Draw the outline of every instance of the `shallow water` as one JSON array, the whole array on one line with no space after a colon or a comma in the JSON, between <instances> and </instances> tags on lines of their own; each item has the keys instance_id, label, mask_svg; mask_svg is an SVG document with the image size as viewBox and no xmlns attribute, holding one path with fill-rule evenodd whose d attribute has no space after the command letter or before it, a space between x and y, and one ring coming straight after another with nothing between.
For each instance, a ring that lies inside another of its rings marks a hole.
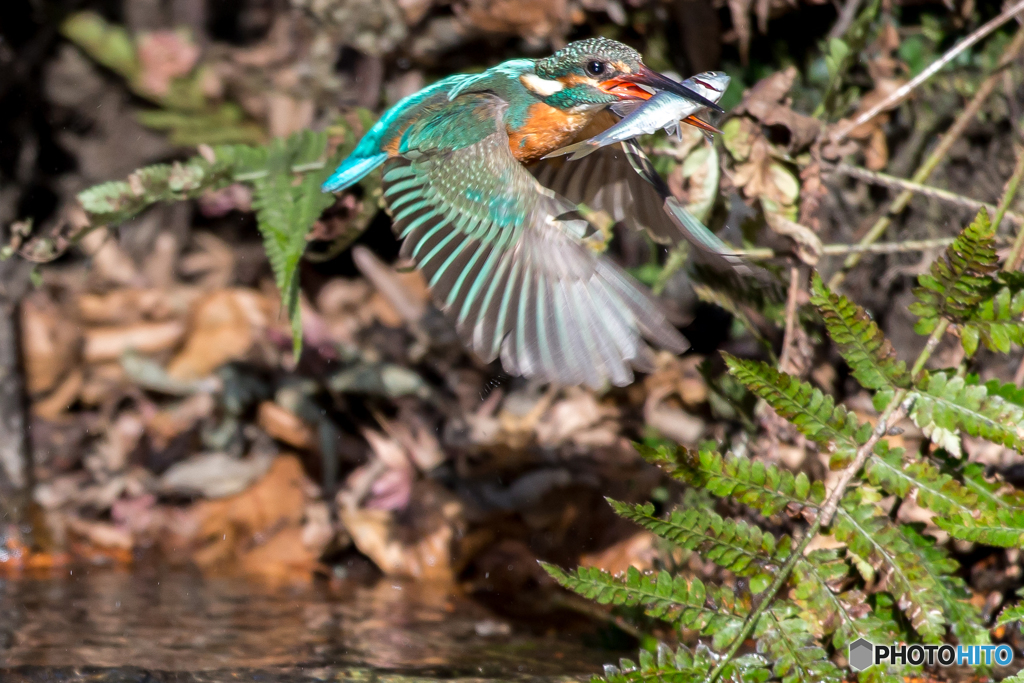
<instances>
[{"instance_id":1,"label":"shallow water","mask_svg":"<svg viewBox=\"0 0 1024 683\"><path fill-rule=\"evenodd\" d=\"M536 637L519 633L475 603L428 586L384 579L371 586L319 584L307 589L270 589L238 579L202 579L186 573L137 573L93 568L74 570L62 577L0 579L0 668L1 681L202 681L408 680L408 676L432 678L501 679L572 676L585 677L598 672L608 653L584 647L578 639L564 633L554 637Z\"/></svg>"}]
</instances>

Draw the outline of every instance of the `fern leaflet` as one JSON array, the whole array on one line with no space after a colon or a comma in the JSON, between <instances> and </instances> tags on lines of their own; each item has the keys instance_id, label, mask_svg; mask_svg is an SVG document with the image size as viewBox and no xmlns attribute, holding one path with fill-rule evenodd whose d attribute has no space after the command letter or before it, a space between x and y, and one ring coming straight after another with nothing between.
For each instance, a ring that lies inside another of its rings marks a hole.
<instances>
[{"instance_id":1,"label":"fern leaflet","mask_svg":"<svg viewBox=\"0 0 1024 683\"><path fill-rule=\"evenodd\" d=\"M320 187L330 169L306 174L296 184L291 167L312 162L322 155L326 142L326 134L307 131L297 134L286 141L279 139L270 144L267 164L268 174L253 181L255 191L253 205L256 210L259 229L264 239L265 250L291 323L296 358L301 351L302 331L298 302L299 292L297 273L298 265L307 244L306 235L321 212L333 203L335 197L321 192Z\"/></svg>"},{"instance_id":2,"label":"fern leaflet","mask_svg":"<svg viewBox=\"0 0 1024 683\"><path fill-rule=\"evenodd\" d=\"M646 650L640 651L639 664L628 659L621 659L619 666L605 665L603 677L595 677L592 682L605 681L609 683L702 683L717 663L717 657L705 644L698 644L693 653L683 644L673 653L665 644L659 643L657 652L653 654ZM772 677L763 658L757 655L746 655L733 659L722 672L722 680L732 683L762 683Z\"/></svg>"},{"instance_id":3,"label":"fern leaflet","mask_svg":"<svg viewBox=\"0 0 1024 683\"><path fill-rule=\"evenodd\" d=\"M829 335L836 344L858 382L867 389L880 391L881 395L875 403L887 403L895 388L910 386L904 362L896 360L896 353L891 344L865 310L845 297L831 292L816 272L813 276L811 301L824 319Z\"/></svg>"},{"instance_id":4,"label":"fern leaflet","mask_svg":"<svg viewBox=\"0 0 1024 683\"><path fill-rule=\"evenodd\" d=\"M940 602L936 600L936 593L940 590L933 578L923 566L913 547L884 513L871 504L857 504L845 499L837 511L832 531L837 539L846 543L850 550L865 561L866 565L859 565L862 573L869 568L879 571L890 586L900 606L917 632L928 642L936 642L944 632L945 620ZM875 576L864 576L869 582Z\"/></svg>"},{"instance_id":5,"label":"fern leaflet","mask_svg":"<svg viewBox=\"0 0 1024 683\"><path fill-rule=\"evenodd\" d=\"M731 373L752 391L766 401L781 416L792 422L804 435L827 448L832 454L830 466L834 469L844 468L856 454L857 447L867 441L871 433L870 425L859 423L856 418L843 407L835 405L832 397L826 396L819 390L760 361L742 360L722 352Z\"/></svg>"},{"instance_id":6,"label":"fern leaflet","mask_svg":"<svg viewBox=\"0 0 1024 683\"><path fill-rule=\"evenodd\" d=\"M986 385L971 384L961 377L950 377L942 372L927 373L910 395L916 400L910 416L913 420L933 442L956 456L960 454L960 430L972 436L979 436L1019 451L1024 451L1024 408L997 395L990 395Z\"/></svg>"},{"instance_id":7,"label":"fern leaflet","mask_svg":"<svg viewBox=\"0 0 1024 683\"><path fill-rule=\"evenodd\" d=\"M601 604L624 605L629 606L642 605L649 616L693 629L713 637L713 647L720 649L731 642L737 635L750 607L739 600L729 588L706 587L697 577L687 582L683 577L672 577L668 572L662 571L655 575L644 575L631 566L624 576L616 577L601 569L582 567L568 573L553 565L541 561L541 566L562 586Z\"/></svg>"},{"instance_id":8,"label":"fern leaflet","mask_svg":"<svg viewBox=\"0 0 1024 683\"><path fill-rule=\"evenodd\" d=\"M937 259L933 264L929 274L919 276L919 286L913 290L918 300L910 306L909 311L920 318L914 329L920 334L931 334L942 317L953 323L959 323L970 318L971 309L992 293L993 274L998 268L994 244L994 232L986 210L982 208L973 223L966 227L946 250L944 258Z\"/></svg>"}]
</instances>

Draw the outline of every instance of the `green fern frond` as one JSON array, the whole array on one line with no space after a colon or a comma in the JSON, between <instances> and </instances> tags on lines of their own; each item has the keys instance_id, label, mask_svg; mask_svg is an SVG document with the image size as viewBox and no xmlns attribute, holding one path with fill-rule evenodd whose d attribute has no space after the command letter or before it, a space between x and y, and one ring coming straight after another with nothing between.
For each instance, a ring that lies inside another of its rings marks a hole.
<instances>
[{"instance_id":1,"label":"green fern frond","mask_svg":"<svg viewBox=\"0 0 1024 683\"><path fill-rule=\"evenodd\" d=\"M815 639L806 622L801 618L795 605L786 601L780 601L767 612L772 617L763 633L759 634L758 651L763 654L767 653L772 663L774 675L786 683L802 683L837 682L845 678L835 665L829 660L826 652Z\"/></svg>"},{"instance_id":2,"label":"green fern frond","mask_svg":"<svg viewBox=\"0 0 1024 683\"><path fill-rule=\"evenodd\" d=\"M655 516L653 504L627 504L608 498L608 502L618 514L639 524L661 538L688 550L697 550L702 558L712 561L739 576L754 577L766 586L770 581L771 573L777 570L789 555L791 547L791 538L785 535L778 543L774 536L747 522L723 518L708 509L690 509L683 511L674 511L665 519Z\"/></svg>"},{"instance_id":3,"label":"green fern frond","mask_svg":"<svg viewBox=\"0 0 1024 683\"><path fill-rule=\"evenodd\" d=\"M778 414L791 422L808 438L824 446L832 455L830 465L834 470L845 467L854 457L858 446L866 442L871 434L871 425L859 423L854 415L841 406L836 406L832 397L825 395L819 390L793 376L779 372L765 363L758 361L742 360L723 352L726 363L731 373L753 392L765 400Z\"/></svg>"},{"instance_id":4,"label":"green fern frond","mask_svg":"<svg viewBox=\"0 0 1024 683\"><path fill-rule=\"evenodd\" d=\"M258 227L264 239L264 247L291 323L295 356L301 352L302 332L298 302L299 290L297 275L298 265L307 244L306 235L323 210L334 202L333 195L321 192L321 184L331 170L325 166L323 170L306 174L296 183L292 171L293 167L310 164L322 156L326 143L326 134L303 131L286 140L277 139L270 145L266 164L268 174L253 181L255 193L252 207L256 210Z\"/></svg>"},{"instance_id":5,"label":"green fern frond","mask_svg":"<svg viewBox=\"0 0 1024 683\"><path fill-rule=\"evenodd\" d=\"M698 644L693 653L683 644L674 652L660 642L656 654L642 649L638 663L622 658L618 667L610 665L604 666L604 676L592 678L592 683L603 681L607 683L703 683L719 659L705 644ZM745 655L734 659L722 670L722 680L731 683L763 683L772 677L764 659L757 655Z\"/></svg>"},{"instance_id":6,"label":"green fern frond","mask_svg":"<svg viewBox=\"0 0 1024 683\"><path fill-rule=\"evenodd\" d=\"M1018 508L1024 508L1024 492L1012 488L1008 490L1005 482L987 480L985 476L986 467L978 463L967 463L962 465L962 470L957 474L962 478L964 486L978 497L980 507L989 510L996 510L1003 507Z\"/></svg>"},{"instance_id":7,"label":"green fern frond","mask_svg":"<svg viewBox=\"0 0 1024 683\"><path fill-rule=\"evenodd\" d=\"M951 476L941 472L932 463L922 460L903 461L904 452L902 448L889 449L887 441L881 440L876 445L873 453L865 464L865 474L868 481L889 493L905 498L915 491L920 505L941 515L973 511L979 504L978 496Z\"/></svg>"},{"instance_id":8,"label":"green fern frond","mask_svg":"<svg viewBox=\"0 0 1024 683\"><path fill-rule=\"evenodd\" d=\"M1008 401L998 395L990 395L985 385L971 384L961 377L951 377L942 372L927 373L910 394L915 400L911 415L912 419L935 444L956 455L960 454L960 432L982 437L991 441L1024 452L1024 408Z\"/></svg>"},{"instance_id":9,"label":"green fern frond","mask_svg":"<svg viewBox=\"0 0 1024 683\"><path fill-rule=\"evenodd\" d=\"M931 334L942 317L953 323L959 323L970 318L971 309L993 293L993 274L998 268L994 239L995 233L986 210L982 208L975 219L947 249L944 258L940 257L933 263L930 274L919 276L919 286L913 290L917 300L908 310L920 318L914 329L920 334Z\"/></svg>"},{"instance_id":10,"label":"green fern frond","mask_svg":"<svg viewBox=\"0 0 1024 683\"><path fill-rule=\"evenodd\" d=\"M771 516L785 510L794 515L805 511L813 513L825 498L824 484L819 481L811 482L803 472L795 475L774 465L769 465L730 454L724 457L715 451L705 450L696 453L681 447L672 451L663 447L656 449L638 446L640 453L649 461L659 466L672 476L693 486L704 488L717 497L728 497L756 509L765 516Z\"/></svg>"},{"instance_id":11,"label":"green fern frond","mask_svg":"<svg viewBox=\"0 0 1024 683\"><path fill-rule=\"evenodd\" d=\"M232 181L233 167L228 163L210 163L201 157L195 157L183 163L153 165L136 170L124 181L107 182L84 190L77 195L77 199L88 214L93 225L117 226L130 219L154 203L177 201L195 198L207 190L225 186Z\"/></svg>"},{"instance_id":12,"label":"green fern frond","mask_svg":"<svg viewBox=\"0 0 1024 683\"><path fill-rule=\"evenodd\" d=\"M940 588L926 569L911 544L885 514L872 504L857 504L845 498L837 511L832 527L835 538L847 544L850 550L865 561L867 566L858 565L862 572L869 567L880 573L897 599L899 605L917 632L928 642L937 642L944 633L946 621L941 604L937 597ZM876 577L869 575L864 580L871 581Z\"/></svg>"},{"instance_id":13,"label":"green fern frond","mask_svg":"<svg viewBox=\"0 0 1024 683\"><path fill-rule=\"evenodd\" d=\"M957 513L948 517L935 519L936 525L959 539L997 547L1016 548L1024 547L1024 510L1016 508L1002 508L975 518L969 513Z\"/></svg>"},{"instance_id":14,"label":"green fern frond","mask_svg":"<svg viewBox=\"0 0 1024 683\"><path fill-rule=\"evenodd\" d=\"M717 650L727 645L736 637L749 611L749 605L743 602L727 587L708 587L696 577L688 581L682 577L672 577L666 570L654 575L642 574L631 566L625 575L616 576L597 568L580 567L574 572L566 572L553 565L541 562L541 566L562 586L600 604L632 606L641 605L649 616L692 629L713 637L713 645Z\"/></svg>"},{"instance_id":15,"label":"green fern frond","mask_svg":"<svg viewBox=\"0 0 1024 683\"><path fill-rule=\"evenodd\" d=\"M809 554L806 562L798 563L794 569L793 600L800 608L804 619L816 637L832 636L832 645L839 650L858 638L864 638L872 642L882 643L897 639L899 629L894 621L882 617L875 613L867 602L867 595L861 590L836 591L837 587L844 582L849 573L849 565L837 557L837 550L817 550Z\"/></svg>"},{"instance_id":16,"label":"green fern frond","mask_svg":"<svg viewBox=\"0 0 1024 683\"><path fill-rule=\"evenodd\" d=\"M965 314L964 319L957 327L966 356L973 356L981 342L990 350L1008 354L1014 344L1019 346L1024 344L1024 323L1020 320L1024 311L1024 289L1012 290L1008 285L999 288L993 296L986 297Z\"/></svg>"},{"instance_id":17,"label":"green fern frond","mask_svg":"<svg viewBox=\"0 0 1024 683\"><path fill-rule=\"evenodd\" d=\"M829 290L816 271L812 278L811 300L823 318L829 335L850 367L852 374L863 387L881 392L879 400L887 403L895 388L909 386L909 379L904 362L897 360L894 348L865 310L845 297Z\"/></svg>"},{"instance_id":18,"label":"green fern frond","mask_svg":"<svg viewBox=\"0 0 1024 683\"><path fill-rule=\"evenodd\" d=\"M999 626L1018 621L1024 621L1024 603L1019 601L1016 603L1003 608L996 621L996 625ZM1024 588L1018 588L1016 591L1017 598L1024 597Z\"/></svg>"},{"instance_id":19,"label":"green fern frond","mask_svg":"<svg viewBox=\"0 0 1024 683\"><path fill-rule=\"evenodd\" d=\"M920 532L921 524L903 524L897 528L920 559L921 565L928 574L935 589L935 596L941 604L944 613L954 634L961 643L970 644L989 644L990 638L988 630L982 622L980 610L969 602L971 595L964 581L956 573L961 565L951 558L946 550L936 544L935 539Z\"/></svg>"}]
</instances>

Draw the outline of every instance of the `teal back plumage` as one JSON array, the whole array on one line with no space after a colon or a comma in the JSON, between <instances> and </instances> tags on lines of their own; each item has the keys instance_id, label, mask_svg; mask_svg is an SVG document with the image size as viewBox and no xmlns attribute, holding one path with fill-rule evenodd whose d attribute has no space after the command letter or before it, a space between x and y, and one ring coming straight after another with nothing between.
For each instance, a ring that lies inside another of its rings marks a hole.
<instances>
[{"instance_id":1,"label":"teal back plumage","mask_svg":"<svg viewBox=\"0 0 1024 683\"><path fill-rule=\"evenodd\" d=\"M521 126L525 120L529 106L538 100L518 81L520 75L532 72L535 62L529 59L517 59L505 62L478 74L458 74L444 78L417 92L404 98L385 112L381 118L364 136L353 151L324 183L322 188L324 192L338 192L354 184L389 158L385 148L415 121L441 108L466 106L455 99L462 94L476 92L492 92L515 104L508 111L507 120L512 127ZM461 135L458 129L447 129L442 125L436 125L436 148L457 149L478 139L471 134ZM407 144L403 140L398 151L404 153L402 146Z\"/></svg>"}]
</instances>

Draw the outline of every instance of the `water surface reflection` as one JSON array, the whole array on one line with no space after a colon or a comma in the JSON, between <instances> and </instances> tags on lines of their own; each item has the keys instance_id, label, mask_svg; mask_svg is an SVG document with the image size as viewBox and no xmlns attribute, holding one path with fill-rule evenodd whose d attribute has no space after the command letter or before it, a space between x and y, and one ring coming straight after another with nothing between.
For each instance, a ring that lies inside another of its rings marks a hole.
<instances>
[{"instance_id":1,"label":"water surface reflection","mask_svg":"<svg viewBox=\"0 0 1024 683\"><path fill-rule=\"evenodd\" d=\"M307 589L269 590L238 579L201 579L186 573L128 572L94 568L75 570L62 578L0 580L0 665L11 668L29 666L58 670L65 667L139 668L151 671L273 671L289 679L288 672L321 670L326 678L336 678L334 670L354 667L425 674L490 678L517 675L546 676L596 673L609 654L587 648L568 635L538 638L507 631L507 626L473 602L420 584L382 580L371 586L321 584Z\"/></svg>"}]
</instances>

